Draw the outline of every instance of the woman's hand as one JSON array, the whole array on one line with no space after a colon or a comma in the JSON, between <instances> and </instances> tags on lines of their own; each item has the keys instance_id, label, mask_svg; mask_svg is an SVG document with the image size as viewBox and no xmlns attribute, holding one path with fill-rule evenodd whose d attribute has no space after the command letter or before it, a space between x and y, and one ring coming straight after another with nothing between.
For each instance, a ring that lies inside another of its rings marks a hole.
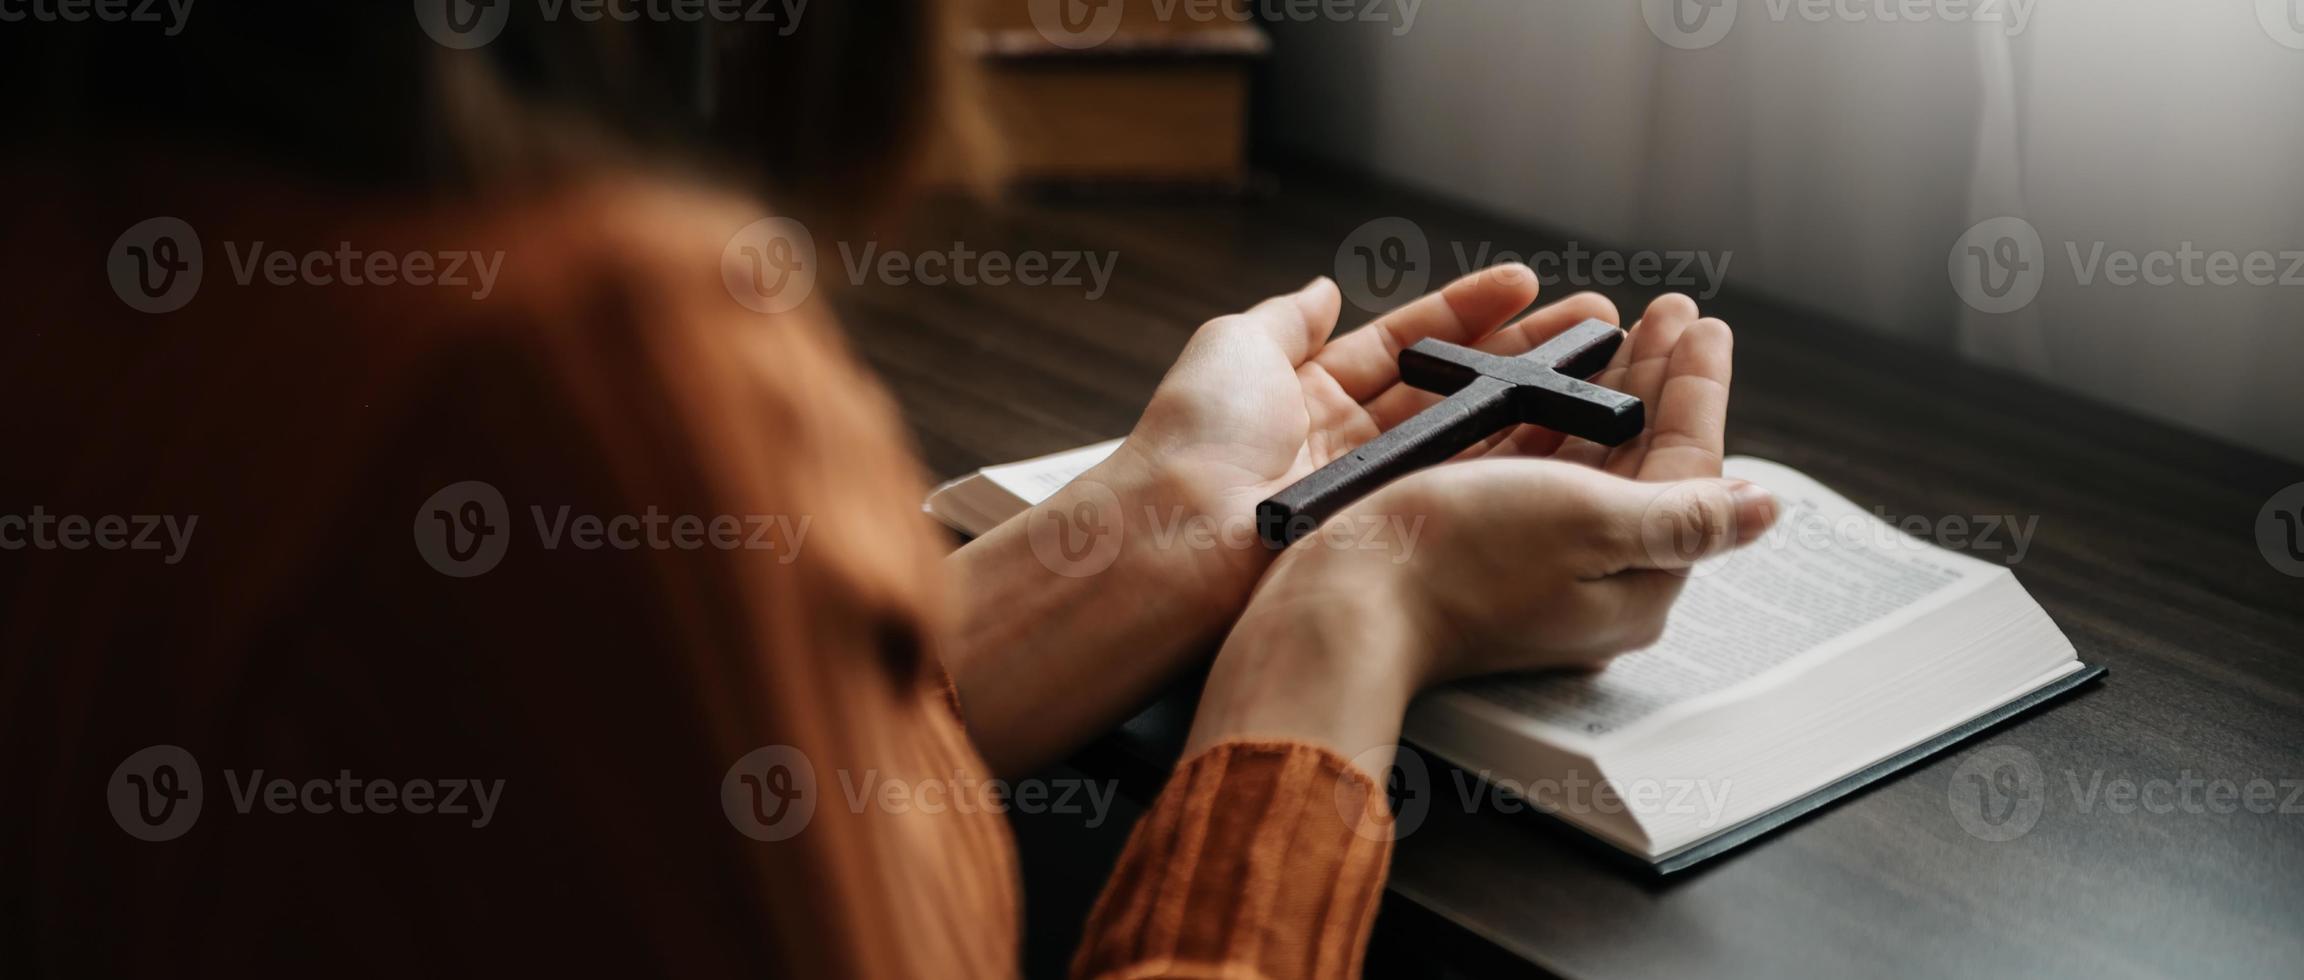
<instances>
[{"instance_id":1,"label":"woman's hand","mask_svg":"<svg viewBox=\"0 0 2304 980\"><path fill-rule=\"evenodd\" d=\"M1090 485L1149 488L1137 499L1115 494L1129 512L1125 532L1167 543L1148 559L1165 567L1218 623L1235 614L1274 555L1254 535L1254 509L1260 501L1417 412L1439 397L1400 384L1397 352L1423 338L1434 338L1508 355L1520 354L1588 318L1619 322L1613 304L1596 294L1579 294L1505 326L1539 294L1536 277L1525 265L1507 263L1466 276L1438 291L1376 319L1363 329L1331 341L1341 300L1333 282L1318 278L1297 293L1268 300L1242 314L1220 318L1201 327L1162 382L1136 428L1111 461L1083 479ZM1543 437L1522 437L1527 451L1542 448ZM1181 526L1199 533L1180 539L1173 531Z\"/></svg>"},{"instance_id":2,"label":"woman's hand","mask_svg":"<svg viewBox=\"0 0 2304 980\"><path fill-rule=\"evenodd\" d=\"M998 770L1025 771L1068 752L1136 710L1231 624L1274 555L1254 534L1253 509L1262 499L1417 411L1431 397L1398 384L1397 351L1427 336L1515 355L1588 318L1617 322L1613 305L1597 295L1578 295L1504 326L1537 296L1538 282L1528 267L1514 264L1475 273L1330 343L1341 299L1327 279L1200 327L1167 375L1133 433L1113 456L1038 506L979 538L953 556L959 621L945 658L978 748Z\"/></svg>"},{"instance_id":3,"label":"woman's hand","mask_svg":"<svg viewBox=\"0 0 2304 980\"><path fill-rule=\"evenodd\" d=\"M1409 697L1425 686L1480 672L1590 666L1654 641L1683 580L1675 571L1757 537L1777 516L1773 498L1757 487L1719 479L1733 342L1724 323L1695 319L1693 303L1669 296L1652 306L1601 380L1645 399L1652 422L1643 436L1613 450L1524 428L1477 460L1433 468L1395 482L1341 513L1330 525L1376 532L1310 535L1280 558L1232 633L1207 686L1193 736L1195 748L1245 734L1322 741L1381 772Z\"/></svg>"}]
</instances>

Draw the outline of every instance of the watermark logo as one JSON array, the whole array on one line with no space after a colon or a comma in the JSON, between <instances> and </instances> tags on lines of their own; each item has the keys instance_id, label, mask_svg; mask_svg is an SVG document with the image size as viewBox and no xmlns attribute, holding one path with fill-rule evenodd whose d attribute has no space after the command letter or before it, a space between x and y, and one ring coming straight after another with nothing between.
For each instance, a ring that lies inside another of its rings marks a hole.
<instances>
[{"instance_id":1,"label":"watermark logo","mask_svg":"<svg viewBox=\"0 0 2304 980\"><path fill-rule=\"evenodd\" d=\"M1728 486L1714 481L1689 481L1672 485L1656 496L1643 510L1638 531L1651 567L1672 569L1672 574L1690 578L1708 575L1728 565L1724 560L1700 561L1712 541L1739 541L1738 506Z\"/></svg>"},{"instance_id":2,"label":"watermark logo","mask_svg":"<svg viewBox=\"0 0 2304 980\"><path fill-rule=\"evenodd\" d=\"M1867 511L1825 511L1801 498L1778 496L1778 519L1760 537L1733 551L1703 560L1674 574L1693 579L1705 577L1744 562L1763 561L1766 554L1799 551L1818 553L1929 554L1946 549L2014 568L2027 557L2040 529L2040 515L1994 514L1891 515L1879 506ZM1735 509L1727 507L1727 492L1715 485L1698 483L1674 487L1659 495L1644 512L1641 525L1642 544L1652 563L1671 566L1697 559L1713 527L1684 519L1683 514L1701 513L1700 521L1726 521L1717 531L1740 539ZM1698 512L1694 495L1705 495ZM1716 518L1713 508L1726 508Z\"/></svg>"},{"instance_id":3,"label":"watermark logo","mask_svg":"<svg viewBox=\"0 0 2304 980\"><path fill-rule=\"evenodd\" d=\"M2011 38L2026 30L2038 0L1762 0L1764 18L1772 24L1799 22L1809 24L1843 23L1854 24L1997 24ZM1651 31L1662 43L1684 50L1707 48L1721 41L1729 32L1738 14L1739 0L1642 0L1642 13Z\"/></svg>"},{"instance_id":4,"label":"watermark logo","mask_svg":"<svg viewBox=\"0 0 2304 980\"><path fill-rule=\"evenodd\" d=\"M243 288L261 283L273 286L431 286L465 288L476 301L490 296L504 262L504 253L468 250L391 252L360 249L347 240L332 248L294 252L268 247L265 241L222 242L232 280ZM202 242L189 223L175 217L156 217L136 224L118 237L107 258L107 274L116 295L131 308L148 313L167 313L190 303L202 284L205 264Z\"/></svg>"},{"instance_id":5,"label":"watermark logo","mask_svg":"<svg viewBox=\"0 0 2304 980\"><path fill-rule=\"evenodd\" d=\"M472 578L494 569L508 551L510 538L509 510L501 493L489 483L472 479L443 487L424 502L414 516L413 529L417 553L439 573L456 578Z\"/></svg>"},{"instance_id":6,"label":"watermark logo","mask_svg":"<svg viewBox=\"0 0 2304 980\"><path fill-rule=\"evenodd\" d=\"M1955 291L1971 307L1989 314L2007 313L2028 306L2037 295L2045 279L2046 257L2040 234L2032 224L2020 217L2004 216L1983 220L1970 228L1956 241L1947 258L1948 275Z\"/></svg>"},{"instance_id":7,"label":"watermark logo","mask_svg":"<svg viewBox=\"0 0 2304 980\"><path fill-rule=\"evenodd\" d=\"M963 813L1085 814L1087 828L1101 827L1109 815L1118 790L1117 782L1073 778L1008 780L988 778L957 768L944 775L922 776L873 769L834 768L839 792L831 795L808 754L790 745L770 745L748 752L727 770L719 786L723 811L734 830L756 841L771 842L789 839L806 830L821 806L845 807L850 814L877 812L893 815Z\"/></svg>"},{"instance_id":8,"label":"watermark logo","mask_svg":"<svg viewBox=\"0 0 2304 980\"><path fill-rule=\"evenodd\" d=\"M979 250L960 240L940 248L911 251L884 247L876 242L853 243L838 241L839 265L833 272L845 274L850 285L923 286L1007 286L1078 288L1091 302L1105 294L1118 263L1118 252ZM814 291L819 274L817 245L806 226L792 219L769 218L748 225L729 240L722 253L722 283L736 302L756 312L774 314L800 307Z\"/></svg>"},{"instance_id":9,"label":"watermark logo","mask_svg":"<svg viewBox=\"0 0 2304 980\"><path fill-rule=\"evenodd\" d=\"M971 249L965 241L955 241L949 247L911 252L885 248L869 241L858 248L847 242L838 243L843 267L851 284L861 286L870 281L889 286L926 285L994 286L1011 285L1080 289L1086 300L1095 301L1107 292L1118 263L1117 251L1093 252L1072 249L1008 251Z\"/></svg>"},{"instance_id":10,"label":"watermark logo","mask_svg":"<svg viewBox=\"0 0 2304 980\"><path fill-rule=\"evenodd\" d=\"M1559 775L1522 780L1500 776L1486 769L1475 773L1457 769L1453 775L1457 800L1467 813L1487 810L1512 815L1532 808L1552 815L1613 814L1628 812L1650 815L1695 816L1701 828L1721 827L1732 797L1732 781L1725 779L1701 779L1678 777L1611 780L1571 769Z\"/></svg>"},{"instance_id":11,"label":"watermark logo","mask_svg":"<svg viewBox=\"0 0 2304 980\"><path fill-rule=\"evenodd\" d=\"M1962 829L1976 838L1992 842L2007 842L2023 836L2038 822L2045 805L2046 779L2034 755L2015 746L1991 746L1972 754L1955 769L1946 791L1949 809Z\"/></svg>"},{"instance_id":12,"label":"watermark logo","mask_svg":"<svg viewBox=\"0 0 2304 980\"><path fill-rule=\"evenodd\" d=\"M1525 263L1543 286L1583 289L1629 286L1668 288L1691 293L1707 301L1720 292L1735 253L1684 249L1623 251L1590 248L1577 241L1522 251L1500 248L1492 241L1447 241L1447 258L1454 262L1453 271L1442 269L1429 237L1411 220L1387 216L1363 224L1341 243L1336 254L1335 277L1346 299L1365 312L1383 312L1421 295L1433 280L1451 278L1506 263Z\"/></svg>"},{"instance_id":13,"label":"watermark logo","mask_svg":"<svg viewBox=\"0 0 2304 980\"><path fill-rule=\"evenodd\" d=\"M2170 775L2066 769L2050 778L2028 750L2000 744L1975 752L1956 769L1946 797L1954 818L1968 834L1994 843L2016 840L2033 830L2047 804L2060 793L2068 797L2069 812L2084 817L2105 813L2121 816L2230 816L2236 814L2291 817L2304 816L2304 778L2276 778L2269 775L2219 776L2185 768Z\"/></svg>"},{"instance_id":14,"label":"watermark logo","mask_svg":"<svg viewBox=\"0 0 2304 980\"><path fill-rule=\"evenodd\" d=\"M226 240L224 247L234 281L243 288L261 281L274 287L305 286L433 286L466 289L473 300L485 300L492 292L506 256L502 251L454 250L370 251L341 240L335 249L315 249L299 252L268 248L264 241L242 244Z\"/></svg>"},{"instance_id":15,"label":"watermark logo","mask_svg":"<svg viewBox=\"0 0 2304 980\"><path fill-rule=\"evenodd\" d=\"M140 840L155 842L172 840L188 832L198 820L203 802L202 776L196 761L188 751L175 745L153 745L129 755L115 769L107 785L107 801L113 817L123 831Z\"/></svg>"},{"instance_id":16,"label":"watermark logo","mask_svg":"<svg viewBox=\"0 0 2304 980\"><path fill-rule=\"evenodd\" d=\"M1340 780L1336 793L1337 812L1365 839L1398 841L1419 829L1436 805L1454 806L1455 812L1517 814L1533 810L1559 816L1626 813L1695 816L1706 829L1723 825L1731 800L1732 783L1726 779L1651 778L1617 781L1571 769L1556 775L1520 780L1485 769L1474 771L1448 766L1452 792L1440 795L1432 778L1432 765L1415 749L1401 744L1383 772L1382 787L1395 817L1388 827L1364 819L1364 795ZM1373 765L1388 747L1377 747L1361 753L1350 761L1364 772L1375 772Z\"/></svg>"},{"instance_id":17,"label":"watermark logo","mask_svg":"<svg viewBox=\"0 0 2304 980\"><path fill-rule=\"evenodd\" d=\"M1668 46L1684 50L1707 48L1721 41L1735 24L1740 0L1642 0L1642 15L1653 35Z\"/></svg>"},{"instance_id":18,"label":"watermark logo","mask_svg":"<svg viewBox=\"0 0 2304 980\"><path fill-rule=\"evenodd\" d=\"M1389 824L1368 820L1364 796L1350 780L1337 780L1335 798L1338 813L1363 839L1395 841L1414 833L1428 817L1432 804L1433 789L1429 766L1421 754L1407 745L1373 747L1356 755L1349 761L1363 772L1374 772L1373 764L1386 751L1392 751L1392 758L1383 770L1380 788L1394 816Z\"/></svg>"},{"instance_id":19,"label":"watermark logo","mask_svg":"<svg viewBox=\"0 0 2304 980\"><path fill-rule=\"evenodd\" d=\"M651 504L636 512L612 514L579 513L565 503L554 508L532 503L528 508L538 547L547 551L771 551L780 565L796 561L814 520L811 516L718 514L710 516L670 512ZM508 552L515 528L502 493L485 481L463 481L438 490L419 507L412 523L416 550L434 569L454 578L470 578L492 571Z\"/></svg>"},{"instance_id":20,"label":"watermark logo","mask_svg":"<svg viewBox=\"0 0 2304 980\"><path fill-rule=\"evenodd\" d=\"M1051 571L1068 578L1087 578L1103 572L1116 563L1130 534L1140 548L1156 552L1258 552L1268 548L1259 532L1258 519L1253 513L1221 514L1198 513L1181 506L1143 506L1139 519L1131 520L1118 495L1099 481L1082 479L1068 486L1065 499L1051 501L1026 513L1028 539L1036 557ZM1294 547L1384 553L1394 566L1410 562L1426 522L1426 515L1357 513L1337 516L1313 527L1308 519L1298 525Z\"/></svg>"},{"instance_id":21,"label":"watermark logo","mask_svg":"<svg viewBox=\"0 0 2304 980\"><path fill-rule=\"evenodd\" d=\"M1390 24L1393 37L1410 32L1425 0L1134 0L1157 24L1274 23L1352 22ZM1030 0L1029 11L1034 27L1043 39L1058 47L1074 51L1093 48L1111 41L1121 29L1128 0Z\"/></svg>"},{"instance_id":22,"label":"watermark logo","mask_svg":"<svg viewBox=\"0 0 2304 980\"><path fill-rule=\"evenodd\" d=\"M1087 578L1109 569L1120 556L1125 535L1123 506L1117 494L1102 482L1078 479L1071 485L1067 501L1033 510L1026 516L1028 541L1035 556L1049 570L1066 578Z\"/></svg>"},{"instance_id":23,"label":"watermark logo","mask_svg":"<svg viewBox=\"0 0 2304 980\"><path fill-rule=\"evenodd\" d=\"M755 749L737 760L722 778L721 793L724 814L737 831L755 840L770 842L785 840L803 831L814 816L818 799L815 768L806 754L789 745L772 745Z\"/></svg>"},{"instance_id":24,"label":"watermark logo","mask_svg":"<svg viewBox=\"0 0 2304 980\"><path fill-rule=\"evenodd\" d=\"M359 777L349 770L340 770L332 777L297 779L267 776L265 770L225 770L224 775L231 811L245 817L260 808L272 814L360 815L391 814L470 816L472 829L483 829L491 823L504 789L504 779L379 779ZM176 745L154 745L131 754L116 768L107 786L107 801L117 824L132 837L153 842L172 840L188 832L201 815L204 799L202 772L192 754Z\"/></svg>"},{"instance_id":25,"label":"watermark logo","mask_svg":"<svg viewBox=\"0 0 2304 980\"><path fill-rule=\"evenodd\" d=\"M1041 36L1050 43L1068 50L1083 50L1096 47L1110 40L1119 31L1124 11L1124 0L1031 0L1029 11L1034 26Z\"/></svg>"},{"instance_id":26,"label":"watermark logo","mask_svg":"<svg viewBox=\"0 0 2304 980\"><path fill-rule=\"evenodd\" d=\"M2271 566L2285 575L2304 578L2304 481L2279 490L2267 500L2257 517L2256 534L2260 552Z\"/></svg>"},{"instance_id":27,"label":"watermark logo","mask_svg":"<svg viewBox=\"0 0 2304 980\"><path fill-rule=\"evenodd\" d=\"M182 219L164 216L147 219L130 227L115 240L107 260L108 277L115 294L132 309L153 314L172 312L190 303L200 288L204 266L201 242L191 225Z\"/></svg>"},{"instance_id":28,"label":"watermark logo","mask_svg":"<svg viewBox=\"0 0 2304 980\"><path fill-rule=\"evenodd\" d=\"M501 35L509 16L512 0L414 0L415 15L424 32L442 46L456 50L471 50L487 45Z\"/></svg>"},{"instance_id":29,"label":"watermark logo","mask_svg":"<svg viewBox=\"0 0 2304 980\"><path fill-rule=\"evenodd\" d=\"M589 24L608 23L747 23L776 25L778 36L788 36L797 30L809 0L537 0L536 18L547 23L567 19ZM455 50L475 49L495 41L504 29L514 0L414 0L417 22L437 43Z\"/></svg>"},{"instance_id":30,"label":"watermark logo","mask_svg":"<svg viewBox=\"0 0 2304 980\"><path fill-rule=\"evenodd\" d=\"M1372 312L1387 310L1424 294L1432 278L1430 241L1418 224L1406 217L1377 217L1359 226L1339 245L1335 258L1335 279L1345 297L1362 310Z\"/></svg>"},{"instance_id":31,"label":"watermark logo","mask_svg":"<svg viewBox=\"0 0 2304 980\"><path fill-rule=\"evenodd\" d=\"M2278 44L2291 49L2304 50L2304 0L2257 0L2257 13L2260 24L2266 33Z\"/></svg>"},{"instance_id":32,"label":"watermark logo","mask_svg":"<svg viewBox=\"0 0 2304 980\"><path fill-rule=\"evenodd\" d=\"M723 248L722 280L732 299L758 313L775 314L793 310L805 302L815 289L816 263L814 239L804 224L788 218L768 218L753 222L737 232Z\"/></svg>"},{"instance_id":33,"label":"watermark logo","mask_svg":"<svg viewBox=\"0 0 2304 980\"><path fill-rule=\"evenodd\" d=\"M2067 240L2059 243L2075 287L2304 287L2304 250L2209 249L2187 240L2172 248L2133 249L2112 246L2104 241L2083 242ZM2027 306L2036 298L2054 261L2035 227L2018 217L1999 217L1978 223L1956 242L1947 261L1953 287L1970 306L1984 313L2007 313Z\"/></svg>"}]
</instances>

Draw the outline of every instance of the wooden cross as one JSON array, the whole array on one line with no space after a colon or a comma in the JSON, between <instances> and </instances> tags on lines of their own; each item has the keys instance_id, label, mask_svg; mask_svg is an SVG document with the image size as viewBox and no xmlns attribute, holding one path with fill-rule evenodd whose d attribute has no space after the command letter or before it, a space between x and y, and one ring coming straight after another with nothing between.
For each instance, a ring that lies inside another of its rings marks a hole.
<instances>
[{"instance_id":1,"label":"wooden cross","mask_svg":"<svg viewBox=\"0 0 2304 980\"><path fill-rule=\"evenodd\" d=\"M1637 435L1645 425L1640 399L1585 381L1604 367L1625 339L1625 332L1601 320L1587 320L1519 357L1505 357L1433 339L1423 339L1399 354L1402 379L1410 386L1448 396L1345 456L1341 456L1263 502L1257 508L1258 534L1273 548L1286 547L1359 498L1416 469L1444 462L1509 426L1530 423L1613 447Z\"/></svg>"}]
</instances>

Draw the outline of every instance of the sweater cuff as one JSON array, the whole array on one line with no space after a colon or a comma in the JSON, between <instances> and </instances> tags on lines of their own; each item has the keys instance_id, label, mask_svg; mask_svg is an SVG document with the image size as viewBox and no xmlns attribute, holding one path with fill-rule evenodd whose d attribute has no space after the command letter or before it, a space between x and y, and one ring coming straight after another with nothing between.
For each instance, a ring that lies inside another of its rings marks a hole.
<instances>
[{"instance_id":1,"label":"sweater cuff","mask_svg":"<svg viewBox=\"0 0 2304 980\"><path fill-rule=\"evenodd\" d=\"M1357 976L1384 882L1391 848L1392 818L1383 789L1349 761L1322 746L1292 741L1244 740L1220 743L1180 764L1158 800L1138 824L1088 924L1072 972L1080 977L1239 976L1278 978Z\"/></svg>"}]
</instances>

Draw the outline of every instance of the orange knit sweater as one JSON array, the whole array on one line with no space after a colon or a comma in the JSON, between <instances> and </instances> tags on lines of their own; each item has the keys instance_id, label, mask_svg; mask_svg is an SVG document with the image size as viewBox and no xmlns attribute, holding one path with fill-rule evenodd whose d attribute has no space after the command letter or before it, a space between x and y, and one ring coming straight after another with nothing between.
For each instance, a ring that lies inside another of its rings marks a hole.
<instances>
[{"instance_id":1,"label":"orange knit sweater","mask_svg":"<svg viewBox=\"0 0 2304 980\"><path fill-rule=\"evenodd\" d=\"M0 357L0 433L11 454L5 510L197 518L178 560L138 549L27 549L0 555L0 847L0 906L24 911L0 926L0 975L279 975L1000 976L1018 969L1017 869L1005 820L981 807L880 806L854 788L876 780L965 791L985 774L941 692L938 538L918 517L921 483L885 395L845 352L817 306L767 318L734 304L721 279L724 245L758 213L738 203L630 181L452 206L421 200L363 202L246 177L89 182L53 174L0 231L0 281L11 304ZM1356 974L1385 873L1389 816L1380 790L1346 761L1306 744L1226 743L1185 762L1137 829L1090 921L1075 967L1081 976L1306 977ZM164 214L196 228L203 275L194 299L171 313L132 310L103 273L122 229ZM138 836L133 777L152 746L180 748L200 775L197 815L166 840ZM623 547L649 515L770 520L766 548ZM466 517L469 480L501 497L502 556L473 573L424 543ZM361 786L449 783L498 788L489 811L376 807ZM367 256L465 255L463 284L375 281ZM608 529L583 545L587 516ZM349 251L364 285L343 281Z\"/></svg>"}]
</instances>

